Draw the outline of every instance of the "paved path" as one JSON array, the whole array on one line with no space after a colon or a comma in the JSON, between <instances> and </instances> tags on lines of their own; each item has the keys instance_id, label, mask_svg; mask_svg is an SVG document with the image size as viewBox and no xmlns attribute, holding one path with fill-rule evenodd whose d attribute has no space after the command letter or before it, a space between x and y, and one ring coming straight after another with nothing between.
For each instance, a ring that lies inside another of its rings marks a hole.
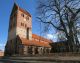
<instances>
[{"instance_id":1,"label":"paved path","mask_svg":"<svg viewBox=\"0 0 80 63\"><path fill-rule=\"evenodd\" d=\"M55 56L53 57L9 57L12 59L22 59L23 60L24 59L31 60L29 59L34 60L68 60L75 61L73 60L77 61L80 61L80 57L79 56L75 57L77 56L64 56L66 57L59 56Z\"/></svg>"},{"instance_id":2,"label":"paved path","mask_svg":"<svg viewBox=\"0 0 80 63\"><path fill-rule=\"evenodd\" d=\"M76 63L80 63L80 57L76 56L78 57L70 56L71 57L67 56L69 57L65 56L66 57L59 56L56 56L52 57L9 57L4 59L0 59L0 61L4 61L6 63L11 61L12 62L16 62L21 63L25 62L26 63L63 63L61 62L66 63L74 63L72 62Z\"/></svg>"}]
</instances>

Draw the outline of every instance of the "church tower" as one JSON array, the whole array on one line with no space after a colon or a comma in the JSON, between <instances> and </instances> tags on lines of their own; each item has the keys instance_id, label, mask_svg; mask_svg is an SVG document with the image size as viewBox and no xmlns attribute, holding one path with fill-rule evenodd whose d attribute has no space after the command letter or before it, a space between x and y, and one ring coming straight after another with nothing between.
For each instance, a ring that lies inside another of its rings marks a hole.
<instances>
[{"instance_id":1,"label":"church tower","mask_svg":"<svg viewBox=\"0 0 80 63\"><path fill-rule=\"evenodd\" d=\"M14 4L10 17L9 27L8 34L8 41L13 39L17 36L22 37L20 38L25 38L31 40L32 38L32 19L30 14L26 11L20 8L20 7L15 4Z\"/></svg>"},{"instance_id":2,"label":"church tower","mask_svg":"<svg viewBox=\"0 0 80 63\"><path fill-rule=\"evenodd\" d=\"M34 54L32 55L37 54L43 54L45 50L46 53L46 51L49 52L51 48L52 47L48 44L52 41L50 41L44 38L41 38L41 37L34 34L32 34L32 18L30 14L26 11L19 7L18 5L14 4L10 17L9 25L8 34L8 39L6 44L5 49L4 55L11 55L9 56L14 55L25 55Z\"/></svg>"}]
</instances>

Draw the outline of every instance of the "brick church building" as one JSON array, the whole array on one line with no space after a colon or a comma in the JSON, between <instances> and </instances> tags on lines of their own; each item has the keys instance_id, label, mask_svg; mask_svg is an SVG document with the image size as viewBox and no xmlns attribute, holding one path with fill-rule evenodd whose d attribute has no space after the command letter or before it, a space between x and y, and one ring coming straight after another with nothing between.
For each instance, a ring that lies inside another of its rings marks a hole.
<instances>
[{"instance_id":1,"label":"brick church building","mask_svg":"<svg viewBox=\"0 0 80 63\"><path fill-rule=\"evenodd\" d=\"M30 14L26 11L19 7L18 5L14 4L10 17L9 26L8 33L8 37L7 42L5 48L5 55L16 55L17 54L22 55L26 55L33 54L31 55L40 54L50 53L51 47L50 45L51 41L47 39L42 37L35 34L32 34L32 18Z\"/></svg>"}]
</instances>

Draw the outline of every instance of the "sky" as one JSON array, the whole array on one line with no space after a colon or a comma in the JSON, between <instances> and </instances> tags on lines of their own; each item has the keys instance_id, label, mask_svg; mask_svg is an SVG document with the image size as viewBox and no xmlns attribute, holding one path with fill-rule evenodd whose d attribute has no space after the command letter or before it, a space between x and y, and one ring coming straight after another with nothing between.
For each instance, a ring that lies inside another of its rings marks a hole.
<instances>
[{"instance_id":1,"label":"sky","mask_svg":"<svg viewBox=\"0 0 80 63\"><path fill-rule=\"evenodd\" d=\"M7 41L8 34L9 20L10 14L12 10L14 4L14 0L0 0L0 50L4 50L5 45ZM32 0L15 0L15 1L17 4L18 5L22 8L29 12L32 16L32 33L40 35L40 25L36 20L36 8L37 6L36 1ZM55 38L53 39L57 38L55 36L57 35L53 36L51 34L47 34L47 37L51 38L49 39Z\"/></svg>"}]
</instances>

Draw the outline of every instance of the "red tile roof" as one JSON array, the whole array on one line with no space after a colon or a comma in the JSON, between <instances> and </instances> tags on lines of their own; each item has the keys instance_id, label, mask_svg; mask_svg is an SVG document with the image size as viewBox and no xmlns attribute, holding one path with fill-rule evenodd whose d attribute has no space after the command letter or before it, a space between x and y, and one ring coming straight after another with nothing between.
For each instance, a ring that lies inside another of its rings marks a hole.
<instances>
[{"instance_id":1,"label":"red tile roof","mask_svg":"<svg viewBox=\"0 0 80 63\"><path fill-rule=\"evenodd\" d=\"M45 42L52 43L52 41L40 36L36 35L37 34L32 34L32 38L40 40Z\"/></svg>"},{"instance_id":2,"label":"red tile roof","mask_svg":"<svg viewBox=\"0 0 80 63\"><path fill-rule=\"evenodd\" d=\"M39 46L47 47L51 47L50 44L50 42L45 42L45 41L41 42L43 41L30 40L24 38L20 38L22 42L22 44L26 45L30 45ZM36 37L38 36L36 35L32 35ZM45 39L46 41L50 41L47 39L47 40ZM38 39L40 37L39 35Z\"/></svg>"}]
</instances>

